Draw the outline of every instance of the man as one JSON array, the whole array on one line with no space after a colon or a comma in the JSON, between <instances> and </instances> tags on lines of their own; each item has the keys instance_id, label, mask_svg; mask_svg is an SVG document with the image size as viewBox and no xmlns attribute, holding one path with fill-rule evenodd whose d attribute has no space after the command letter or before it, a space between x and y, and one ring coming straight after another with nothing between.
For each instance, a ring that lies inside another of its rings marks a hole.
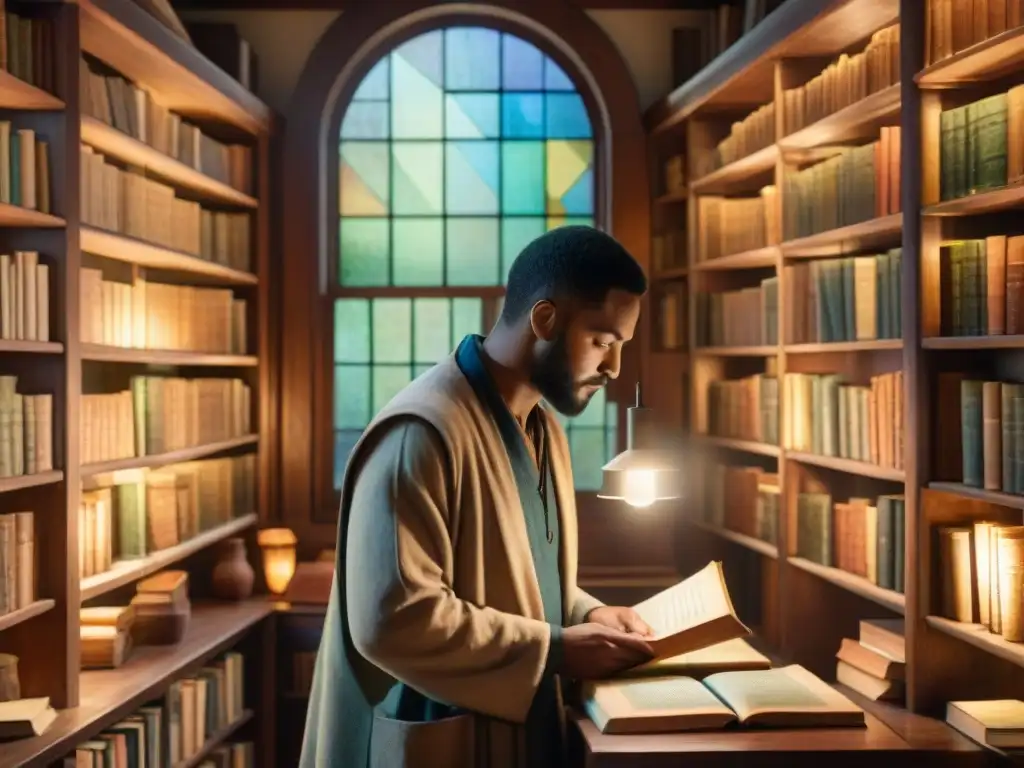
<instances>
[{"instance_id":1,"label":"man","mask_svg":"<svg viewBox=\"0 0 1024 768\"><path fill-rule=\"evenodd\" d=\"M619 372L622 346L633 337L647 281L640 266L614 238L589 227L560 227L525 247L511 268L502 315L488 337L467 336L452 356L415 380L380 412L351 454L342 490L336 573L314 675L301 761L302 768L540 768L564 764L564 729L560 680L601 678L651 658L647 627L631 608L606 607L577 588L577 526L568 445L558 421L539 405L542 398L565 415L581 414L594 394Z\"/></svg>"}]
</instances>

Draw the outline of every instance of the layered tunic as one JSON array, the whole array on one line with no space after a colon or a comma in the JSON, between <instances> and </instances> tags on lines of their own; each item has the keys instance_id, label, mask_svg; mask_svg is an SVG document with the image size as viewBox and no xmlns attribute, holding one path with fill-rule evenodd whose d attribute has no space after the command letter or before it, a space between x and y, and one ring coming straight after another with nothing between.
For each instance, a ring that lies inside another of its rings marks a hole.
<instances>
[{"instance_id":1,"label":"layered tunic","mask_svg":"<svg viewBox=\"0 0 1024 768\"><path fill-rule=\"evenodd\" d=\"M481 360L481 338L470 336L454 355L413 382L378 415L352 453L343 486L337 551L339 559L314 675L301 766L392 768L424 766L559 766L562 718L556 669L560 654L561 626L578 622L599 603L576 588L576 516L567 442L557 420L537 407L522 430L501 399Z\"/></svg>"}]
</instances>

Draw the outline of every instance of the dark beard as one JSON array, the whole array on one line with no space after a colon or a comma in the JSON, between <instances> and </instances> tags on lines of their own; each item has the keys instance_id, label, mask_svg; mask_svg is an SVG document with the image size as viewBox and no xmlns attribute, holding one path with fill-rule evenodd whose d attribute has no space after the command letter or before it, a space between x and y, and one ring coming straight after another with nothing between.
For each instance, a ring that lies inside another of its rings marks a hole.
<instances>
[{"instance_id":1,"label":"dark beard","mask_svg":"<svg viewBox=\"0 0 1024 768\"><path fill-rule=\"evenodd\" d=\"M577 416L585 410L592 396L581 396L580 391L583 386L592 384L602 386L607 383L607 377L599 376L580 382L573 380L564 332L554 339L541 358L535 361L531 374L531 382L550 405L563 415L570 417Z\"/></svg>"}]
</instances>

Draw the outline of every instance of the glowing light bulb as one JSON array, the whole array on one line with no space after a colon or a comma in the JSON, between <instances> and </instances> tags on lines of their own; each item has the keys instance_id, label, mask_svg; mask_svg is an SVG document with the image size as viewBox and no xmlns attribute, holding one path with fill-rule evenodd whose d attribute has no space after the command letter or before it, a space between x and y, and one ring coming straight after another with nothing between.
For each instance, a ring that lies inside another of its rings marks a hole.
<instances>
[{"instance_id":1,"label":"glowing light bulb","mask_svg":"<svg viewBox=\"0 0 1024 768\"><path fill-rule=\"evenodd\" d=\"M656 472L649 470L638 470L634 469L626 472L624 493L623 498L629 505L638 508L650 507L657 499L656 486Z\"/></svg>"}]
</instances>

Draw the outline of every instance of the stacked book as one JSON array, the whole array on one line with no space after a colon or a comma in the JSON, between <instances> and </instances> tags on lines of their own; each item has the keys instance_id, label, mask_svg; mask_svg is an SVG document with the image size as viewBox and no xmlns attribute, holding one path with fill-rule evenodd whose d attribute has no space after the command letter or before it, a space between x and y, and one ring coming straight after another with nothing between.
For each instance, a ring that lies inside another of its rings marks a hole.
<instances>
[{"instance_id":1,"label":"stacked book","mask_svg":"<svg viewBox=\"0 0 1024 768\"><path fill-rule=\"evenodd\" d=\"M167 645L177 643L183 636L188 626L191 613L191 605L188 594L188 572L167 570L137 583L137 593L131 601L135 614L133 636L136 643L142 645Z\"/></svg>"},{"instance_id":2,"label":"stacked book","mask_svg":"<svg viewBox=\"0 0 1024 768\"><path fill-rule=\"evenodd\" d=\"M867 698L876 701L902 701L905 691L905 644L903 619L870 619L860 621L859 639L844 638L837 653L837 681L856 691Z\"/></svg>"},{"instance_id":3,"label":"stacked book","mask_svg":"<svg viewBox=\"0 0 1024 768\"><path fill-rule=\"evenodd\" d=\"M129 657L132 646L132 627L134 619L134 609L130 606L104 606L81 608L80 615L81 664L82 669L117 668Z\"/></svg>"}]
</instances>

